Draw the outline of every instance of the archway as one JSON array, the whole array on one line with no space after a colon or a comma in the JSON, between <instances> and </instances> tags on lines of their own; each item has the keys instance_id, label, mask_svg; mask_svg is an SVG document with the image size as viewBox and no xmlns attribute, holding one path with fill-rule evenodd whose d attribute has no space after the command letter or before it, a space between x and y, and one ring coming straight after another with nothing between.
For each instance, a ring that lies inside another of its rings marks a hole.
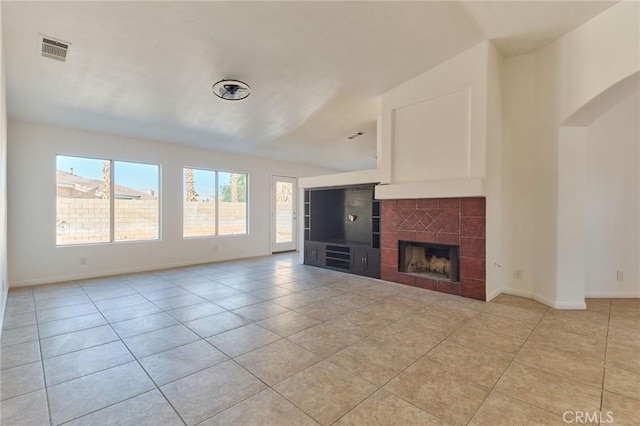
<instances>
[{"instance_id":1,"label":"archway","mask_svg":"<svg viewBox=\"0 0 640 426\"><path fill-rule=\"evenodd\" d=\"M633 94L638 92L640 87L640 71L611 86L593 98L570 116L559 128L558 166L557 255L557 277L556 300L563 301L566 306L577 309L585 309L588 249L588 229L587 206L589 189L587 176L588 166L588 129L598 118ZM603 294L599 296L622 296L622 294ZM638 197L638 190L633 196ZM640 222L640 217L635 220Z\"/></svg>"}]
</instances>

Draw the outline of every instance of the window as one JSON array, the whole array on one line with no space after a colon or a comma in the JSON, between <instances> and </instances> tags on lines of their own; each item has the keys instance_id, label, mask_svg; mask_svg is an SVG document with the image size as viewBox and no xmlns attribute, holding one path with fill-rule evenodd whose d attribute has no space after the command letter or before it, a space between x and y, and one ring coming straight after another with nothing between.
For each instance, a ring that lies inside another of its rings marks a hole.
<instances>
[{"instance_id":1,"label":"window","mask_svg":"<svg viewBox=\"0 0 640 426\"><path fill-rule=\"evenodd\" d=\"M115 184L113 189L114 195L114 232L116 241L131 240L147 240L159 238L159 202L157 194L158 190L159 167L155 165L125 162L114 161L114 172Z\"/></svg>"},{"instance_id":2,"label":"window","mask_svg":"<svg viewBox=\"0 0 640 426\"><path fill-rule=\"evenodd\" d=\"M192 237L199 236L216 235L216 171L210 171L184 168L184 194L183 219L183 233L184 237Z\"/></svg>"},{"instance_id":3,"label":"window","mask_svg":"<svg viewBox=\"0 0 640 426\"><path fill-rule=\"evenodd\" d=\"M110 161L104 160L57 156L57 245L97 243L110 242L110 196L108 167Z\"/></svg>"},{"instance_id":4,"label":"window","mask_svg":"<svg viewBox=\"0 0 640 426\"><path fill-rule=\"evenodd\" d=\"M57 170L57 209L56 213L57 233L57 245L85 244L129 240L147 240L159 238L159 201L158 197L159 177L159 165L154 165L75 157L58 155L56 160Z\"/></svg>"},{"instance_id":5,"label":"window","mask_svg":"<svg viewBox=\"0 0 640 426\"><path fill-rule=\"evenodd\" d=\"M247 174L213 171L185 168L183 184L184 193L183 222L183 233L184 237L243 234L247 234Z\"/></svg>"},{"instance_id":6,"label":"window","mask_svg":"<svg viewBox=\"0 0 640 426\"><path fill-rule=\"evenodd\" d=\"M246 185L247 181L247 175L243 174L222 172L218 172L219 204L219 235L240 234L246 234L247 230L247 189Z\"/></svg>"}]
</instances>

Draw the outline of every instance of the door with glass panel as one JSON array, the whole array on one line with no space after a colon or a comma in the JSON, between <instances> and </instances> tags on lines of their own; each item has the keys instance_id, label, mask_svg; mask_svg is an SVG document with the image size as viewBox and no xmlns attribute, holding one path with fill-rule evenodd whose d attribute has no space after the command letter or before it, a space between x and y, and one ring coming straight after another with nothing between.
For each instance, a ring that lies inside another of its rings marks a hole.
<instances>
[{"instance_id":1,"label":"door with glass panel","mask_svg":"<svg viewBox=\"0 0 640 426\"><path fill-rule=\"evenodd\" d=\"M272 176L272 193L271 197L272 201L272 252L279 252L296 250L297 246L296 242L297 214L297 182L296 178L277 176Z\"/></svg>"}]
</instances>

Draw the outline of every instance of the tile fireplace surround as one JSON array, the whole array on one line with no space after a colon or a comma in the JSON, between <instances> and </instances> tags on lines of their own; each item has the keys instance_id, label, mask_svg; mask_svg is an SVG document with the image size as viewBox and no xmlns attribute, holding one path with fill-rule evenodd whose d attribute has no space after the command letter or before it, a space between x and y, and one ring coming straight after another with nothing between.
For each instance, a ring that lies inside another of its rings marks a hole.
<instances>
[{"instance_id":1,"label":"tile fireplace surround","mask_svg":"<svg viewBox=\"0 0 640 426\"><path fill-rule=\"evenodd\" d=\"M381 278L385 280L486 301L485 281L486 277L485 264L486 258L485 247L486 206L485 198L465 198L382 200L381 248L382 254ZM456 245L460 245L460 282L453 282L406 274L398 271L398 240Z\"/></svg>"}]
</instances>

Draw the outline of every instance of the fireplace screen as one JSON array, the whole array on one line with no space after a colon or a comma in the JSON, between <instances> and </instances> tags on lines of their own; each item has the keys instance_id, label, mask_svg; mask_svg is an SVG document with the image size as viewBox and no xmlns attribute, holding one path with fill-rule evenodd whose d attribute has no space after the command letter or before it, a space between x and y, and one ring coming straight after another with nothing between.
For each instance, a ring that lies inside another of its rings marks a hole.
<instances>
[{"instance_id":1,"label":"fireplace screen","mask_svg":"<svg viewBox=\"0 0 640 426\"><path fill-rule=\"evenodd\" d=\"M399 241L399 271L401 272L421 275L438 279L447 279L453 282L459 281L459 247L450 245L425 243L408 241Z\"/></svg>"}]
</instances>

